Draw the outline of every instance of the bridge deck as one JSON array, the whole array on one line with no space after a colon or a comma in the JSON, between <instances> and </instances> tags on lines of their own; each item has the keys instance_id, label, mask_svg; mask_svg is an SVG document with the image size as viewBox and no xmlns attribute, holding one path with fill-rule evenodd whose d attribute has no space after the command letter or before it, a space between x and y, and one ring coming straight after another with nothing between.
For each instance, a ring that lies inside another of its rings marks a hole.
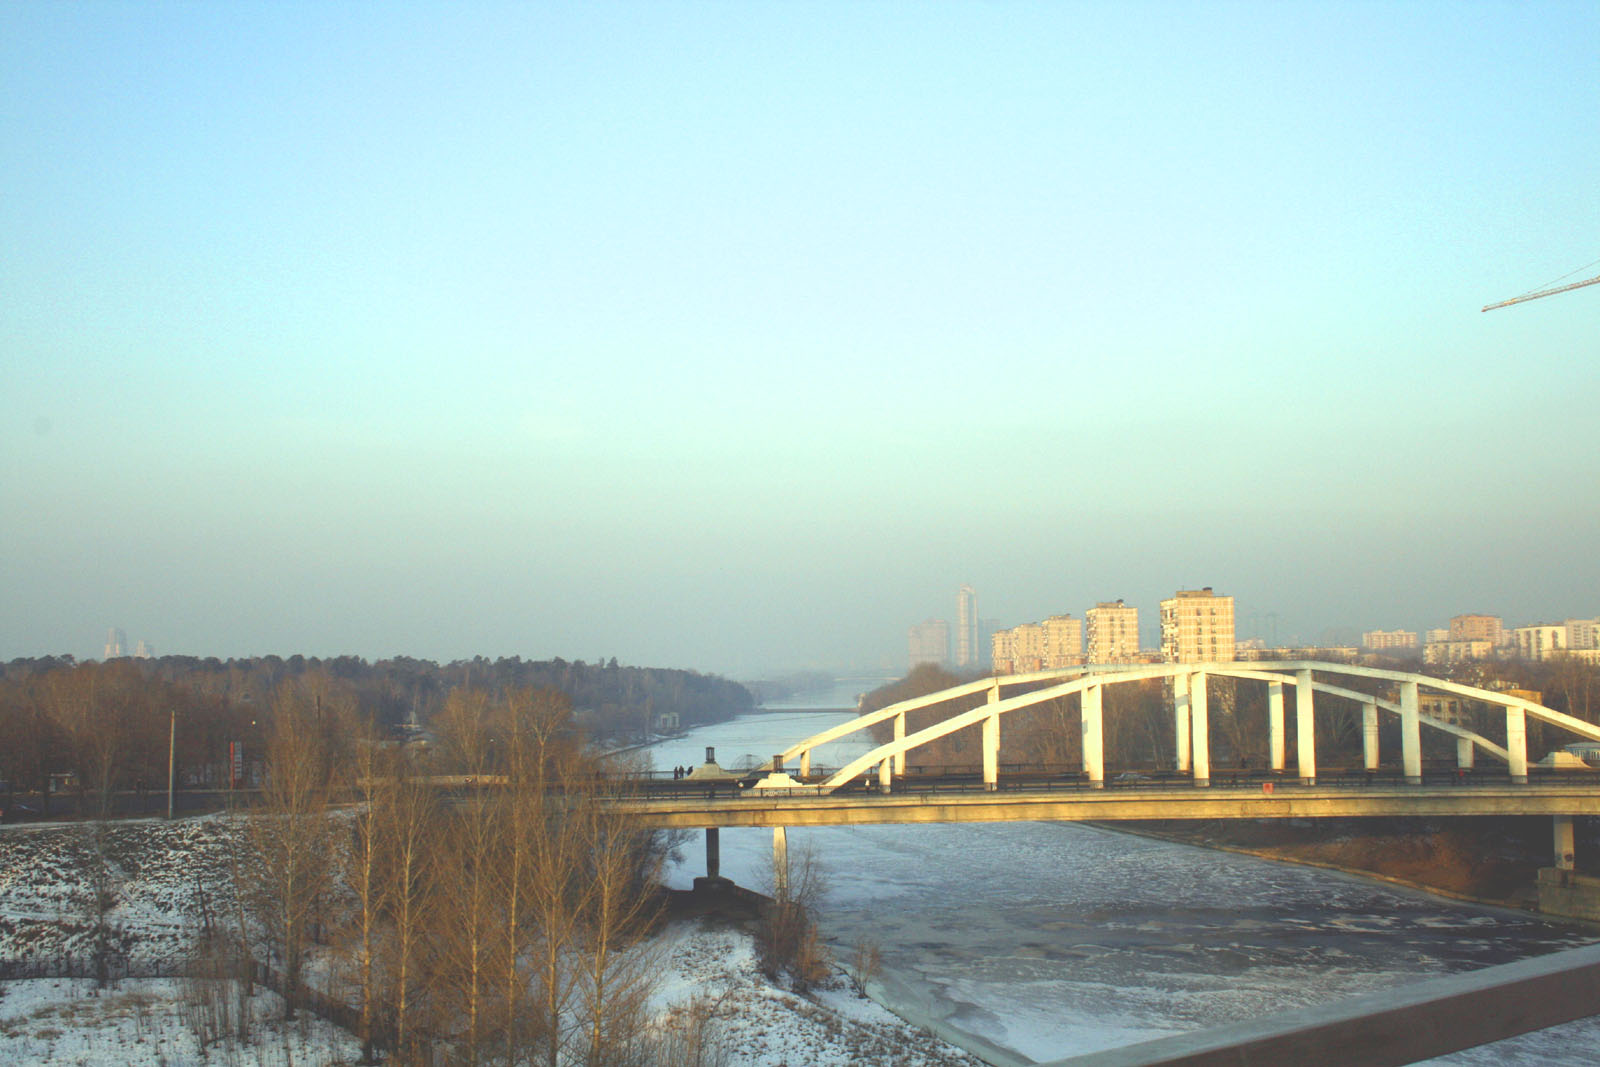
<instances>
[{"instance_id":1,"label":"bridge deck","mask_svg":"<svg viewBox=\"0 0 1600 1067\"><path fill-rule=\"evenodd\" d=\"M902 823L1026 821L1098 821L1174 819L1370 817L1377 816L1600 815L1600 790L1590 783L1506 784L1501 785L1350 787L1278 785L1271 794L1201 788L1058 791L936 792L878 795L873 794L694 796L649 797L616 802L649 825L666 828L815 826Z\"/></svg>"}]
</instances>

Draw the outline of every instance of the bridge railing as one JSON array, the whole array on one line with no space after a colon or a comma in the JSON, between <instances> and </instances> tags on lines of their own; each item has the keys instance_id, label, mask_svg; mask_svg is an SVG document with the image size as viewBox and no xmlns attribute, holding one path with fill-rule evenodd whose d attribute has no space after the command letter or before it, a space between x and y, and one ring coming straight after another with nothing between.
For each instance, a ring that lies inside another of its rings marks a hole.
<instances>
[{"instance_id":1,"label":"bridge railing","mask_svg":"<svg viewBox=\"0 0 1600 1067\"><path fill-rule=\"evenodd\" d=\"M1192 778L1183 772L1151 769L1124 771L1095 783L1082 771L1048 775L1006 775L994 784L986 783L980 771L962 767L942 774L911 774L894 779L891 790L884 790L876 776L861 776L837 788L826 785L827 774L815 774L798 785L779 788L761 788L752 777L707 782L669 781L641 790L634 785L618 790L618 796L655 802L755 799L773 800L876 795L911 796L974 793L1102 793L1106 791L1179 792L1193 794ZM1505 771L1463 769L1440 761L1424 769L1419 783L1397 768L1325 767L1313 785L1292 774L1264 769L1213 769L1210 787L1213 791L1263 793L1307 793L1426 787L1472 789L1511 783ZM1533 777L1529 785L1569 786L1575 780L1600 787L1600 775L1592 770L1549 769Z\"/></svg>"}]
</instances>

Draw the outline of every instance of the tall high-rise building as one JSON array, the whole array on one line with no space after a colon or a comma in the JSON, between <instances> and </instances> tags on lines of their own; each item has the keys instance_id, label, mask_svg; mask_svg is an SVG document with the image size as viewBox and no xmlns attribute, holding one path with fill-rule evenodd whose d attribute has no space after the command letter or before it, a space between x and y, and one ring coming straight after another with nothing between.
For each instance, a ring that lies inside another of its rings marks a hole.
<instances>
[{"instance_id":1,"label":"tall high-rise building","mask_svg":"<svg viewBox=\"0 0 1600 1067\"><path fill-rule=\"evenodd\" d=\"M1136 660L1139 650L1138 611L1120 599L1114 602L1101 602L1086 612L1088 650L1087 661L1093 664L1129 663Z\"/></svg>"},{"instance_id":2,"label":"tall high-rise building","mask_svg":"<svg viewBox=\"0 0 1600 1067\"><path fill-rule=\"evenodd\" d=\"M949 662L950 646L949 624L946 620L929 619L908 629L909 666L913 668L923 663L943 665Z\"/></svg>"},{"instance_id":3,"label":"tall high-rise building","mask_svg":"<svg viewBox=\"0 0 1600 1067\"><path fill-rule=\"evenodd\" d=\"M1174 597L1161 602L1161 648L1163 660L1168 662L1191 663L1231 661L1235 659L1234 605L1232 596L1217 596L1209 586L1201 590L1179 590Z\"/></svg>"},{"instance_id":4,"label":"tall high-rise building","mask_svg":"<svg viewBox=\"0 0 1600 1067\"><path fill-rule=\"evenodd\" d=\"M124 631L119 628L111 627L108 631L103 658L108 661L112 659L126 656L126 637Z\"/></svg>"},{"instance_id":5,"label":"tall high-rise building","mask_svg":"<svg viewBox=\"0 0 1600 1067\"><path fill-rule=\"evenodd\" d=\"M145 640L142 639L137 642L136 648L133 654L135 658L145 659L154 658L154 651L152 646Z\"/></svg>"},{"instance_id":6,"label":"tall high-rise building","mask_svg":"<svg viewBox=\"0 0 1600 1067\"><path fill-rule=\"evenodd\" d=\"M1083 663L1083 636L1082 621L1065 614L1047 617L1041 625L1043 645L1042 668L1047 669L1058 669Z\"/></svg>"},{"instance_id":7,"label":"tall high-rise building","mask_svg":"<svg viewBox=\"0 0 1600 1067\"><path fill-rule=\"evenodd\" d=\"M973 668L979 665L977 598L974 588L969 584L964 584L959 587L957 595L957 625L955 637L955 665L959 668Z\"/></svg>"},{"instance_id":8,"label":"tall high-rise building","mask_svg":"<svg viewBox=\"0 0 1600 1067\"><path fill-rule=\"evenodd\" d=\"M1465 614L1451 618L1449 627L1451 640L1487 640L1493 645L1507 644L1501 617L1481 614Z\"/></svg>"}]
</instances>

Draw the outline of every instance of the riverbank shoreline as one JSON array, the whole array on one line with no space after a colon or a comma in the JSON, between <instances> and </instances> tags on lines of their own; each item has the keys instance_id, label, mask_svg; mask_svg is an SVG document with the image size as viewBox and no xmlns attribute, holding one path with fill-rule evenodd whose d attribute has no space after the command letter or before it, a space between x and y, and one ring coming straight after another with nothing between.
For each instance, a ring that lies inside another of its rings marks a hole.
<instances>
[{"instance_id":1,"label":"riverbank shoreline","mask_svg":"<svg viewBox=\"0 0 1600 1067\"><path fill-rule=\"evenodd\" d=\"M1535 878L1540 861L1528 854L1505 856L1506 839L1489 841L1489 850L1502 849L1501 856L1476 854L1462 845L1473 840L1473 829L1442 828L1430 820L1383 820L1379 826L1361 826L1357 820L1342 820L1334 827L1286 827L1275 821L1266 828L1243 822L1216 823L1167 820L1142 822L1098 822L1087 824L1111 831L1342 873L1462 902L1540 915ZM1566 916L1548 916L1553 920L1600 929L1600 924ZM1419 870L1434 877L1416 877Z\"/></svg>"}]
</instances>

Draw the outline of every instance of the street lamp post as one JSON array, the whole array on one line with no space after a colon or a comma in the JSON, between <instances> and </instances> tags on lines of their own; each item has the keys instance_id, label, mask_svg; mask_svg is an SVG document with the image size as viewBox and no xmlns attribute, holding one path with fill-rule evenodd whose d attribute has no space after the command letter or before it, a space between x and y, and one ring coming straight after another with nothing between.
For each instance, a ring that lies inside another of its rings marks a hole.
<instances>
[{"instance_id":1,"label":"street lamp post","mask_svg":"<svg viewBox=\"0 0 1600 1067\"><path fill-rule=\"evenodd\" d=\"M169 728L169 765L167 811L167 819L172 820L174 813L175 761L175 732L176 716L175 707L169 711L171 716Z\"/></svg>"}]
</instances>

